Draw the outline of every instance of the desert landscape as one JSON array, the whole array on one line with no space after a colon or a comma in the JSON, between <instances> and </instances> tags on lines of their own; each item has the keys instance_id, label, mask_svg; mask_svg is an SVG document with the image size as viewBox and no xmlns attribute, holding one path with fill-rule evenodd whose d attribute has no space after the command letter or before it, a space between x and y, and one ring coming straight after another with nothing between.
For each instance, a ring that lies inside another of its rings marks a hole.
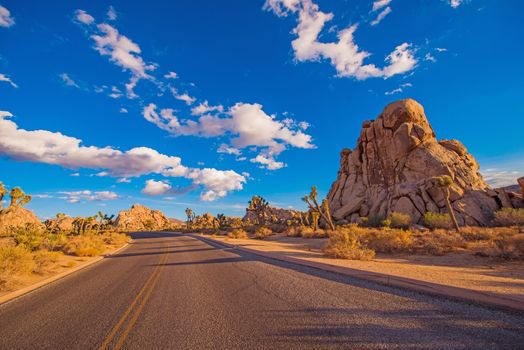
<instances>
[{"instance_id":1,"label":"desert landscape","mask_svg":"<svg viewBox=\"0 0 524 350\"><path fill-rule=\"evenodd\" d=\"M354 3L301 0L265 0L261 4L205 1L166 3L86 4L86 10L66 1L50 4L4 1L0 5L0 149L0 349L522 349L524 345L524 151L518 140L522 131L520 72L503 79L494 62L517 68L513 55L499 57L492 53L517 35L508 24L518 11L509 6L482 0L439 0L406 4L396 0L360 0ZM494 45L488 50L481 45L481 35ZM35 72L34 58L39 57L43 68ZM28 50L19 43L34 42ZM494 24L489 34L484 23Z\"/></svg>"}]
</instances>

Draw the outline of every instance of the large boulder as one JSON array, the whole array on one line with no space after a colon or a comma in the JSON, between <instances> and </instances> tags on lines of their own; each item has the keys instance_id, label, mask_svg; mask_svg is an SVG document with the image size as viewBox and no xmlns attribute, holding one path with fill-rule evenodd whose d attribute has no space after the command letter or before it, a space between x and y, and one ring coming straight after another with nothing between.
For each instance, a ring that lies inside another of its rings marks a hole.
<instances>
[{"instance_id":1,"label":"large boulder","mask_svg":"<svg viewBox=\"0 0 524 350\"><path fill-rule=\"evenodd\" d=\"M520 187L520 191L523 197L524 195L524 177L521 177L517 180Z\"/></svg>"},{"instance_id":2,"label":"large boulder","mask_svg":"<svg viewBox=\"0 0 524 350\"><path fill-rule=\"evenodd\" d=\"M288 220L292 220L300 213L294 210L274 207L268 206L265 209L264 213L267 223L276 223L285 224ZM247 221L252 222L252 223L257 221L257 214L253 211L247 210L246 208L246 213L242 220L246 222Z\"/></svg>"},{"instance_id":3,"label":"large boulder","mask_svg":"<svg viewBox=\"0 0 524 350\"><path fill-rule=\"evenodd\" d=\"M415 222L421 223L425 212L446 212L444 197L434 178L438 176L447 175L454 179L450 189L452 206L461 225L487 225L492 217L492 212L503 207L524 207L524 200L520 194L505 191L501 189L494 190L489 187L478 171L479 165L463 144L456 140L445 140L437 141L435 134L425 115L423 107L415 100L405 99L387 105L375 121L365 121L355 149L344 149L341 154L341 163L337 178L330 190L327 197L334 219L355 222L361 217L386 217L393 211L409 214Z\"/></svg>"},{"instance_id":4,"label":"large boulder","mask_svg":"<svg viewBox=\"0 0 524 350\"><path fill-rule=\"evenodd\" d=\"M168 229L172 227L171 221L159 210L153 210L141 205L133 205L130 210L120 211L116 220L115 225L118 230L129 231L143 231L145 230L150 231Z\"/></svg>"},{"instance_id":5,"label":"large boulder","mask_svg":"<svg viewBox=\"0 0 524 350\"><path fill-rule=\"evenodd\" d=\"M0 211L0 234L1 234L10 229L15 228L23 228L29 225L39 228L43 228L44 226L35 214L31 211L22 207L14 206Z\"/></svg>"}]
</instances>

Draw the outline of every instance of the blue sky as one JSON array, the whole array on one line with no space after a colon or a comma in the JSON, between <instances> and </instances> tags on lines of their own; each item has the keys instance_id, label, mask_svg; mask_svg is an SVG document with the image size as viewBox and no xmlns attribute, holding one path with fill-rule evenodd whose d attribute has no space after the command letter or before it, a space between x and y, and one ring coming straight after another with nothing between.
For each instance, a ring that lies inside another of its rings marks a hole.
<instances>
[{"instance_id":1,"label":"blue sky","mask_svg":"<svg viewBox=\"0 0 524 350\"><path fill-rule=\"evenodd\" d=\"M19 186L36 197L29 205L42 219L63 211L71 215L88 215L100 210L113 214L137 202L163 211L172 217L182 217L187 205L201 212L241 215L251 195L260 194L276 206L302 208L301 197L315 184L324 195L336 177L341 148L354 147L363 121L375 118L387 103L410 96L421 103L439 138L459 138L479 162L486 177L493 185L511 184L524 173L524 108L522 101L524 82L522 29L524 6L520 1L456 0L400 0L356 1L290 0L246 1L96 1L0 1L0 178L8 187Z\"/></svg>"}]
</instances>

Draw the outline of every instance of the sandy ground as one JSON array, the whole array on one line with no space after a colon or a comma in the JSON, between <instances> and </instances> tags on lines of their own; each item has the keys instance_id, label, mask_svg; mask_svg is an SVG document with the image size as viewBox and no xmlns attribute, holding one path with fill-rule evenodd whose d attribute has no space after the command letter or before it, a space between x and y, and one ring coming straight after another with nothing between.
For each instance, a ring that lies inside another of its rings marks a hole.
<instances>
[{"instance_id":1,"label":"sandy ground","mask_svg":"<svg viewBox=\"0 0 524 350\"><path fill-rule=\"evenodd\" d=\"M221 236L215 236L212 238L244 247L257 250L282 254L288 256L334 265L410 278L425 281L482 291L488 291L495 294L513 297L524 301L524 262L513 261L509 262L474 256L470 253L457 253L441 256L419 255L394 255L378 254L376 258L370 261L361 261L327 258L322 255L322 249L327 239L310 239L275 236L270 237L264 240L246 239L231 239Z\"/></svg>"},{"instance_id":2,"label":"sandy ground","mask_svg":"<svg viewBox=\"0 0 524 350\"><path fill-rule=\"evenodd\" d=\"M79 257L70 255L62 254L56 264L46 271L46 273L39 274L35 273L29 274L31 275L17 277L14 281L10 282L6 288L0 291L0 297L14 291L31 285L73 268L87 263L92 260L96 259L99 256L91 257ZM111 246L102 255L110 254L122 246Z\"/></svg>"}]
</instances>

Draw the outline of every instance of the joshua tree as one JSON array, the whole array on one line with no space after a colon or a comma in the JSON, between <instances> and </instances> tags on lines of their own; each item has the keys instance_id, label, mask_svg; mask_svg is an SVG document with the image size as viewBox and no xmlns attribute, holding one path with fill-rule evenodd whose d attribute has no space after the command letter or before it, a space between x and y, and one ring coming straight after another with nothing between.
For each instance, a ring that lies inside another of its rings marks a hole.
<instances>
[{"instance_id":1,"label":"joshua tree","mask_svg":"<svg viewBox=\"0 0 524 350\"><path fill-rule=\"evenodd\" d=\"M452 178L448 175L444 175L435 178L438 187L440 187L443 192L444 197L446 206L454 227L456 231L460 231L459 225L450 202L450 193L449 189L453 182Z\"/></svg>"},{"instance_id":2,"label":"joshua tree","mask_svg":"<svg viewBox=\"0 0 524 350\"><path fill-rule=\"evenodd\" d=\"M11 188L10 194L11 200L9 208L13 207L18 206L18 200L24 197L26 195L20 187L16 187L12 189Z\"/></svg>"},{"instance_id":3,"label":"joshua tree","mask_svg":"<svg viewBox=\"0 0 524 350\"><path fill-rule=\"evenodd\" d=\"M7 194L7 190L4 186L2 182L0 180L0 211L2 208L2 203L3 197Z\"/></svg>"},{"instance_id":4,"label":"joshua tree","mask_svg":"<svg viewBox=\"0 0 524 350\"><path fill-rule=\"evenodd\" d=\"M320 205L318 204L317 197L318 192L317 191L316 186L312 186L311 194L302 198L303 201L307 203L312 213L315 212L322 217L332 231L335 231L335 226L332 220L327 200L325 198Z\"/></svg>"},{"instance_id":5,"label":"joshua tree","mask_svg":"<svg viewBox=\"0 0 524 350\"><path fill-rule=\"evenodd\" d=\"M227 218L224 214L220 213L216 215L216 219L218 223L219 228L222 229L227 225Z\"/></svg>"},{"instance_id":6,"label":"joshua tree","mask_svg":"<svg viewBox=\"0 0 524 350\"><path fill-rule=\"evenodd\" d=\"M187 217L187 219L186 223L187 229L190 229L192 225L193 221L194 220L196 215L195 214L190 208L186 208L185 212Z\"/></svg>"},{"instance_id":7,"label":"joshua tree","mask_svg":"<svg viewBox=\"0 0 524 350\"><path fill-rule=\"evenodd\" d=\"M98 227L101 228L106 229L112 225L113 225L113 219L115 215L108 216L107 214L103 214L100 210L98 213L99 220L100 218L100 223Z\"/></svg>"},{"instance_id":8,"label":"joshua tree","mask_svg":"<svg viewBox=\"0 0 524 350\"><path fill-rule=\"evenodd\" d=\"M255 213L257 220L259 225L265 225L266 217L266 210L269 206L269 203L263 197L259 196L253 196L251 200L248 203L248 208L245 210L250 211Z\"/></svg>"},{"instance_id":9,"label":"joshua tree","mask_svg":"<svg viewBox=\"0 0 524 350\"><path fill-rule=\"evenodd\" d=\"M315 211L311 211L310 215L311 215L312 220L313 228L315 231L318 230L318 224L320 217L320 216L319 212Z\"/></svg>"}]
</instances>

